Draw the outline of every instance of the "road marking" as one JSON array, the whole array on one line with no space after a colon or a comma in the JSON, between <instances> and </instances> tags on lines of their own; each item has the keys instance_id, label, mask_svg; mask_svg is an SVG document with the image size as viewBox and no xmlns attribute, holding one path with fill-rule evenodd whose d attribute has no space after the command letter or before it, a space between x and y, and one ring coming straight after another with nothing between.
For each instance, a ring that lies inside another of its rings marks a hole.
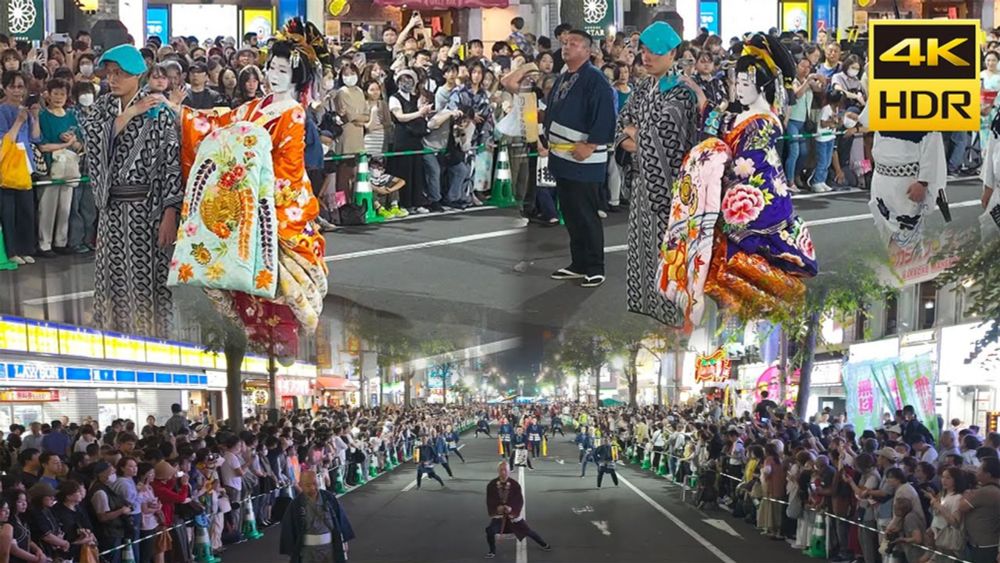
<instances>
[{"instance_id":1,"label":"road marking","mask_svg":"<svg viewBox=\"0 0 1000 563\"><path fill-rule=\"evenodd\" d=\"M590 505L579 508L575 508L575 507L571 509L574 513L578 515L584 513L590 513L594 512L594 510Z\"/></svg>"},{"instance_id":2,"label":"road marking","mask_svg":"<svg viewBox=\"0 0 1000 563\"><path fill-rule=\"evenodd\" d=\"M619 474L619 480L623 483L655 509L662 514L683 531L693 538L715 556L723 563L737 563L705 538L691 528L680 519L635 486L627 479Z\"/></svg>"},{"instance_id":3,"label":"road marking","mask_svg":"<svg viewBox=\"0 0 1000 563\"><path fill-rule=\"evenodd\" d=\"M819 193L811 192L802 192L794 193L791 197L792 201L810 199L830 196L833 195L841 195L859 193L866 191L856 188L849 188L851 189L837 190L830 192L823 192Z\"/></svg>"},{"instance_id":4,"label":"road marking","mask_svg":"<svg viewBox=\"0 0 1000 563\"><path fill-rule=\"evenodd\" d=\"M844 223L873 218L871 213L862 214L813 220L809 221L805 221L806 226L817 226ZM953 209L976 206L982 205L980 200L970 200L961 202L952 203L948 206Z\"/></svg>"},{"instance_id":5,"label":"road marking","mask_svg":"<svg viewBox=\"0 0 1000 563\"><path fill-rule=\"evenodd\" d=\"M94 296L94 290L86 291L50 296L42 298L27 299L22 302L26 305L33 306L58 303L82 299L91 298Z\"/></svg>"},{"instance_id":6,"label":"road marking","mask_svg":"<svg viewBox=\"0 0 1000 563\"><path fill-rule=\"evenodd\" d=\"M725 521L717 519L704 519L703 521L709 525L726 533L734 537L742 539L742 536Z\"/></svg>"},{"instance_id":7,"label":"road marking","mask_svg":"<svg viewBox=\"0 0 1000 563\"><path fill-rule=\"evenodd\" d=\"M327 262L335 262L367 257L397 253L466 243L476 241L509 236L526 232L524 228L515 228L461 236L396 246L372 249L328 256L323 259Z\"/></svg>"},{"instance_id":8,"label":"road marking","mask_svg":"<svg viewBox=\"0 0 1000 563\"><path fill-rule=\"evenodd\" d=\"M417 482L415 478L413 481L412 481L402 489L402 492L406 492L414 488L417 484Z\"/></svg>"},{"instance_id":9,"label":"road marking","mask_svg":"<svg viewBox=\"0 0 1000 563\"><path fill-rule=\"evenodd\" d=\"M521 514L522 518L526 519L526 512L527 502L525 474L524 466L520 466L518 469L518 480L521 486L523 503ZM527 543L526 539L524 540L517 541L515 536L516 545L516 563L527 563Z\"/></svg>"},{"instance_id":10,"label":"road marking","mask_svg":"<svg viewBox=\"0 0 1000 563\"><path fill-rule=\"evenodd\" d=\"M608 523L605 521L591 521L591 523L597 527L601 531L604 536L611 536L611 532L610 532Z\"/></svg>"}]
</instances>

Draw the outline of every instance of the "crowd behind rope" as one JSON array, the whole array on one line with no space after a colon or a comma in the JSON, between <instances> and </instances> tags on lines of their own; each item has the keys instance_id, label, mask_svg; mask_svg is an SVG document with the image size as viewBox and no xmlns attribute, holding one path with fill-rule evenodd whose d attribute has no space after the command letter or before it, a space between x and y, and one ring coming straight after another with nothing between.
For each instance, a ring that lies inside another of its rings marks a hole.
<instances>
[{"instance_id":1,"label":"crowd behind rope","mask_svg":"<svg viewBox=\"0 0 1000 563\"><path fill-rule=\"evenodd\" d=\"M982 435L980 427L953 420L935 436L908 406L885 418L882 428L857 430L829 409L803 420L765 397L762 401L741 411L738 416L723 416L723 402L703 399L688 407L573 408L553 415L575 420L583 471L595 445L612 437L625 457L693 491L693 500L701 507L724 507L771 539L787 541L794 549L814 549L816 536L823 551L810 554L836 561L921 563L960 560L976 563L997 563L1000 534L1000 432Z\"/></svg>"},{"instance_id":2,"label":"crowd behind rope","mask_svg":"<svg viewBox=\"0 0 1000 563\"><path fill-rule=\"evenodd\" d=\"M401 30L387 24L380 37L361 31L353 44L320 35L313 25L305 25L323 52L322 76L309 101L306 165L313 187L323 203L322 227L351 220L359 152L372 155L371 174L379 215L389 218L481 205L491 192L499 146L508 152L513 186L523 217L545 224L558 224L555 188L545 181L544 164L523 127L525 105L518 102L518 93L534 93L544 116L545 101L563 64L560 48L572 26L560 23L550 37L525 34L523 18L512 19L510 37L486 49L482 40L428 32L416 11ZM34 263L34 258L93 251L97 211L88 184L77 180L88 173L79 124L96 97L107 92L89 32L79 31L69 43L50 36L39 49L0 35L3 98L0 104L0 133L33 148L34 190L0 189L0 211L8 255L17 263ZM823 31L812 41L803 32L782 34L782 39L799 62L789 108L782 117L789 138L782 149L784 169L793 188L820 192L849 187L865 187L871 173L871 139L857 122L867 99L866 48L848 40L836 41L836 30ZM248 32L238 45L235 38L177 37L165 44L157 37L147 38L141 50L149 70L143 82L149 92L164 94L169 109L233 107L266 94L269 88L261 68L269 43ZM740 38L732 37L727 48L722 38L702 30L698 37L679 46L676 72L691 75L714 107L724 109L734 104L733 63L740 51ZM620 111L645 75L637 33L605 37L593 44L592 63L603 70ZM951 174L973 174L981 161L980 139L989 137L986 125L981 134L948 133L948 167ZM982 75L984 124L988 123L1000 82L998 32L993 30L985 44ZM627 203L627 187L616 165L612 165L600 199L602 217ZM388 151L423 151L421 154L382 157Z\"/></svg>"},{"instance_id":3,"label":"crowd behind rope","mask_svg":"<svg viewBox=\"0 0 1000 563\"><path fill-rule=\"evenodd\" d=\"M187 563L194 560L196 526L206 530L214 554L245 538L245 511L251 511L258 526L265 527L280 521L288 500L297 495L300 475L305 471L316 471L319 488L333 491L362 484L365 479L412 457L419 442L460 430L474 415L469 407L372 408L336 408L290 413L273 424L249 417L242 432L233 432L204 413L192 422L175 403L172 416L161 425L152 415L141 428L133 420L116 420L103 430L90 418L74 423L63 418L47 424L12 425L0 444L0 555L9 552L12 563L45 563L55 561L81 561L82 551L94 551L113 563L120 562L130 540L134 560L141 563Z\"/></svg>"}]
</instances>

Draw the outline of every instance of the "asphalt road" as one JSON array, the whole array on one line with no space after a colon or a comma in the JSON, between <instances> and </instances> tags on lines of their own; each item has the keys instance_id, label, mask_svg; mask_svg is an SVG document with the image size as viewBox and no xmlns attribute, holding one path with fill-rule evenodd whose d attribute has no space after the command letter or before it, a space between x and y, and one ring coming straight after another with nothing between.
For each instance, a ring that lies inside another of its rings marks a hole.
<instances>
[{"instance_id":1,"label":"asphalt road","mask_svg":"<svg viewBox=\"0 0 1000 563\"><path fill-rule=\"evenodd\" d=\"M367 311L405 322L408 328L422 334L430 327L444 327L458 334L475 334L479 343L532 334L573 323L598 321L624 314L624 277L626 213L612 213L605 221L608 283L593 291L549 280L547 274L568 263L568 238L563 228L525 224L513 210L480 209L457 214L423 216L371 226L341 229L327 235L328 262L331 273L325 313L328 319L341 319L352 310ZM0 272L0 313L87 325L92 317L93 259L73 256L41 261L13 272ZM878 242L868 208L866 192L834 193L797 196L796 208L810 226L822 272L834 270ZM977 178L950 183L949 190L955 226L975 228L982 183ZM936 211L928 228L933 231L944 224ZM177 302L193 302L196 291L178 296ZM177 339L186 337L182 321Z\"/></svg>"},{"instance_id":2,"label":"asphalt road","mask_svg":"<svg viewBox=\"0 0 1000 563\"><path fill-rule=\"evenodd\" d=\"M763 538L755 529L721 511L702 512L681 499L680 488L631 466L619 467L620 487L615 487L606 477L603 489L596 489L596 472L592 463L582 480L575 446L561 439L550 443L549 457L535 460L535 471L520 470L513 475L525 488L526 520L554 549L545 553L529 538L519 546L513 538L499 540L496 561L516 563L649 563L667 561L690 563L751 563L764 562L803 563L809 559L782 542ZM468 463L453 462L454 479L449 479L442 467L437 467L447 486L442 489L436 482L424 483L421 490L414 489L415 469L410 463L341 498L358 538L350 544L350 560L368 563L455 563L481 560L487 551L484 530L489 522L485 504L485 487L496 474L496 441L484 437L477 439L468 438L463 451ZM287 560L278 554L279 528L268 528L263 539L229 547L222 557L225 563L277 563Z\"/></svg>"}]
</instances>

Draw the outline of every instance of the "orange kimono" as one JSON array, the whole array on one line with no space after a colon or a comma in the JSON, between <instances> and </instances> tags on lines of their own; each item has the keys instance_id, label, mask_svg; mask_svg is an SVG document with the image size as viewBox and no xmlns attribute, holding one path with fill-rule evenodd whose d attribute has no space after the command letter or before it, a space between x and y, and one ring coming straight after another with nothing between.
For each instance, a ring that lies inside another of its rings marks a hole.
<instances>
[{"instance_id":1,"label":"orange kimono","mask_svg":"<svg viewBox=\"0 0 1000 563\"><path fill-rule=\"evenodd\" d=\"M259 125L268 131L272 139L272 159L275 181L274 197L277 223L278 255L278 289L274 300L248 295L242 292L207 290L222 311L245 326L249 337L257 343L287 345L293 350L276 349L277 354L294 353L296 324L311 332L317 325L327 287L327 268L325 262L325 240L314 222L319 213L319 205L306 174L304 159L305 143L305 109L295 100L277 101L270 95L263 98L252 100L233 110L199 111L183 107L181 123L181 163L183 176L186 181L201 141L214 130L239 122L249 122Z\"/></svg>"}]
</instances>

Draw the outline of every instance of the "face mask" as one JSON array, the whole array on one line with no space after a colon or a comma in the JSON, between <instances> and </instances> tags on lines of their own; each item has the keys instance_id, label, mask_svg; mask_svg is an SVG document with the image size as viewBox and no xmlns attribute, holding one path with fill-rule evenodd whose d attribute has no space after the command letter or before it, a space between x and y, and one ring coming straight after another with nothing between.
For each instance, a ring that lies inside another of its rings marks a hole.
<instances>
[{"instance_id":1,"label":"face mask","mask_svg":"<svg viewBox=\"0 0 1000 563\"><path fill-rule=\"evenodd\" d=\"M843 123L846 128L852 128L856 126L857 125L857 121L851 117L847 117L845 116L843 120Z\"/></svg>"},{"instance_id":2,"label":"face mask","mask_svg":"<svg viewBox=\"0 0 1000 563\"><path fill-rule=\"evenodd\" d=\"M117 479L117 477L116 473L113 473L109 475L107 482L110 484L115 483Z\"/></svg>"},{"instance_id":3,"label":"face mask","mask_svg":"<svg viewBox=\"0 0 1000 563\"><path fill-rule=\"evenodd\" d=\"M342 79L343 83L347 86L350 87L356 86L358 79L358 75L349 75L347 76L343 76Z\"/></svg>"},{"instance_id":4,"label":"face mask","mask_svg":"<svg viewBox=\"0 0 1000 563\"><path fill-rule=\"evenodd\" d=\"M83 107L88 107L92 105L94 101L94 95L89 93L84 93L79 96L78 101L79 105Z\"/></svg>"},{"instance_id":5,"label":"face mask","mask_svg":"<svg viewBox=\"0 0 1000 563\"><path fill-rule=\"evenodd\" d=\"M855 78L857 77L859 73L859 69L850 68L852 69L848 69L847 73L849 77Z\"/></svg>"},{"instance_id":6,"label":"face mask","mask_svg":"<svg viewBox=\"0 0 1000 563\"><path fill-rule=\"evenodd\" d=\"M269 83L275 93L281 93L288 92L291 88L291 76L288 74L281 73L272 68L268 70L267 77Z\"/></svg>"},{"instance_id":7,"label":"face mask","mask_svg":"<svg viewBox=\"0 0 1000 563\"><path fill-rule=\"evenodd\" d=\"M93 65L87 64L80 66L80 73L84 76L91 76L93 72Z\"/></svg>"},{"instance_id":8,"label":"face mask","mask_svg":"<svg viewBox=\"0 0 1000 563\"><path fill-rule=\"evenodd\" d=\"M325 90L329 91L333 90L335 85L335 81L331 78L327 78L329 79L324 79L323 85Z\"/></svg>"}]
</instances>

